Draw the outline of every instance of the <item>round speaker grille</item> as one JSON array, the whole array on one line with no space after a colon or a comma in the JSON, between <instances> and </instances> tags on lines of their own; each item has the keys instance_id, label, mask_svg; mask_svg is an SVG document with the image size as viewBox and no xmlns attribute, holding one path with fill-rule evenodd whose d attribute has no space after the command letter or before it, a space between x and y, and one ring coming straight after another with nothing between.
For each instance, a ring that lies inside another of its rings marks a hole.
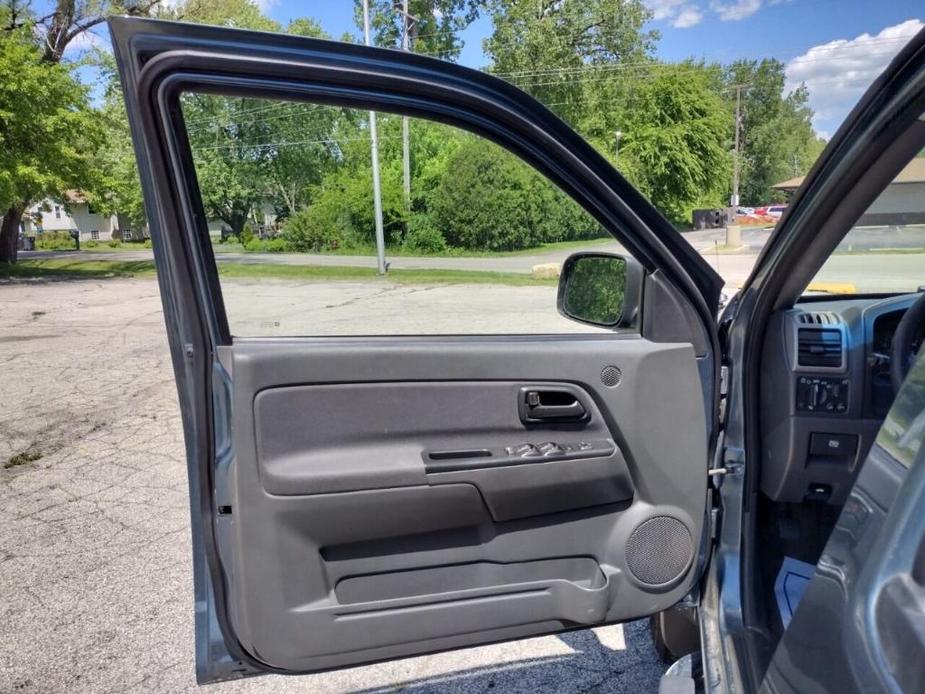
<instances>
[{"instance_id":1,"label":"round speaker grille","mask_svg":"<svg viewBox=\"0 0 925 694\"><path fill-rule=\"evenodd\" d=\"M677 579L687 568L692 558L693 545L690 533L686 526L676 518L668 516L656 516L640 524L631 534L627 542L625 554L628 568L634 577L644 584L653 585L661 585Z\"/></svg>"},{"instance_id":2,"label":"round speaker grille","mask_svg":"<svg viewBox=\"0 0 925 694\"><path fill-rule=\"evenodd\" d=\"M601 381L605 386L612 387L619 385L622 379L622 372L617 366L605 366L601 373Z\"/></svg>"}]
</instances>

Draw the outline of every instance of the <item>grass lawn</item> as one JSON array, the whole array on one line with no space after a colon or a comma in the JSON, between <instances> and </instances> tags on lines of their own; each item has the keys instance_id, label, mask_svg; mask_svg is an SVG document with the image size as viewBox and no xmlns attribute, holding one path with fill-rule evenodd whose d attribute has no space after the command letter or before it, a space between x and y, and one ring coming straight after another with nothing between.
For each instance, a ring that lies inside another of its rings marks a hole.
<instances>
[{"instance_id":1,"label":"grass lawn","mask_svg":"<svg viewBox=\"0 0 925 694\"><path fill-rule=\"evenodd\" d=\"M221 277L238 278L267 278L315 281L350 280L422 284L445 283L469 284L542 285L554 286L558 282L554 279L534 279L530 274L504 272L427 269L391 269L386 277L379 277L373 268L338 266L321 266L223 263L218 267ZM60 259L24 260L14 265L0 264L0 279L22 278L69 279L96 279L149 276L154 274L154 261L74 260Z\"/></svg>"},{"instance_id":2,"label":"grass lawn","mask_svg":"<svg viewBox=\"0 0 925 694\"><path fill-rule=\"evenodd\" d=\"M613 244L614 240L610 238L595 239L550 243L531 248L514 251L475 251L466 249L450 248L440 253L430 254L409 251L399 246L386 248L386 255L393 257L503 257L527 255L549 251L591 248ZM321 255L376 256L375 245L357 247L349 247L317 252ZM124 243L114 248L103 242L91 249L82 244L81 250L91 252L145 251L142 243ZM240 243L214 243L212 247L215 253L248 253Z\"/></svg>"}]
</instances>

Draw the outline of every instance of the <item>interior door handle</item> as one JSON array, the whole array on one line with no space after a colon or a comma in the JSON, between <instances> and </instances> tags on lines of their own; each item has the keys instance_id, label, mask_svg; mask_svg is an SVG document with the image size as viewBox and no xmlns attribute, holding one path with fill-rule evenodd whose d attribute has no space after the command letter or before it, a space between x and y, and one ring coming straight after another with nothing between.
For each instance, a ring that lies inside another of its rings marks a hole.
<instances>
[{"instance_id":1,"label":"interior door handle","mask_svg":"<svg viewBox=\"0 0 925 694\"><path fill-rule=\"evenodd\" d=\"M531 420L583 421L587 416L587 412L578 398L568 392L558 391L550 391L528 390L525 395L525 415Z\"/></svg>"}]
</instances>

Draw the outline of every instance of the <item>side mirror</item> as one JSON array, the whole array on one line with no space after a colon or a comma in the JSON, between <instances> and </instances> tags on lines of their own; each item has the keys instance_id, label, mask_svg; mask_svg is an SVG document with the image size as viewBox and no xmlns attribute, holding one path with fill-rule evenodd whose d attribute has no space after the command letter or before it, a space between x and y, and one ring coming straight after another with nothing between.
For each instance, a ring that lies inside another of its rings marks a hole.
<instances>
[{"instance_id":1,"label":"side mirror","mask_svg":"<svg viewBox=\"0 0 925 694\"><path fill-rule=\"evenodd\" d=\"M632 258L608 253L581 252L569 256L563 266L559 279L557 308L562 315L576 321L601 327L617 328L634 326L638 315L640 292L643 274L642 266Z\"/></svg>"}]
</instances>

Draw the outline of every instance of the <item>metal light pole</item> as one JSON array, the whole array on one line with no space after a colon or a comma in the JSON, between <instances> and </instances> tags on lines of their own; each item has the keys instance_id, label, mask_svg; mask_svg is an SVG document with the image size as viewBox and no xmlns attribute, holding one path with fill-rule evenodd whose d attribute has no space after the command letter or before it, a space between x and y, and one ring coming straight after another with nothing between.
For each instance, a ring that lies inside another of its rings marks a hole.
<instances>
[{"instance_id":1,"label":"metal light pole","mask_svg":"<svg viewBox=\"0 0 925 694\"><path fill-rule=\"evenodd\" d=\"M387 265L385 259L385 249L381 197L377 133L376 122L376 112L371 110L369 114L369 122L371 141L371 150L374 202L375 228L377 252L377 262L378 274L383 275L387 272ZM364 41L367 46L371 46L368 0L363 0Z\"/></svg>"},{"instance_id":2,"label":"metal light pole","mask_svg":"<svg viewBox=\"0 0 925 694\"><path fill-rule=\"evenodd\" d=\"M619 155L619 148L621 139L623 135L622 131L618 130L615 133L615 156L614 165L616 166L618 161Z\"/></svg>"},{"instance_id":3,"label":"metal light pole","mask_svg":"<svg viewBox=\"0 0 925 694\"><path fill-rule=\"evenodd\" d=\"M411 184L410 161L410 133L409 118L403 115L402 120L403 174L403 186L405 210L410 213L411 207ZM401 11L402 15L403 33L402 38L402 49L406 52L410 50L410 34L411 30L410 25L412 18L408 12L408 0L403 0L402 9Z\"/></svg>"}]
</instances>

